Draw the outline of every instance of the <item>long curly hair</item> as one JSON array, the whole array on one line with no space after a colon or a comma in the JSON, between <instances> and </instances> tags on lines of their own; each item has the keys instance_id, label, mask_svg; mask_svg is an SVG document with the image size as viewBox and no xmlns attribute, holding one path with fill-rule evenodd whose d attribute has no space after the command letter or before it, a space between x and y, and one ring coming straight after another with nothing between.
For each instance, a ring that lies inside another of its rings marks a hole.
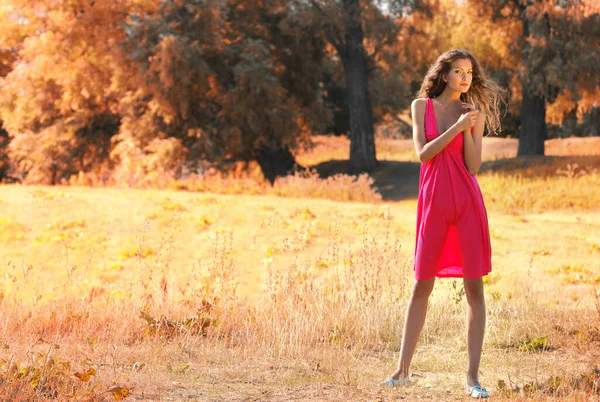
<instances>
[{"instance_id":1,"label":"long curly hair","mask_svg":"<svg viewBox=\"0 0 600 402\"><path fill-rule=\"evenodd\" d=\"M440 55L434 64L430 66L417 95L418 98L434 98L440 95L443 91L446 85L442 77L449 72L452 62L459 59L467 59L471 61L473 70L471 86L467 92L460 95L461 100L472 104L486 115L486 126L489 133L496 133L501 131L500 103L506 104L505 96L507 91L500 86L492 79L486 76L475 57L467 51L458 49L454 49L446 52Z\"/></svg>"}]
</instances>

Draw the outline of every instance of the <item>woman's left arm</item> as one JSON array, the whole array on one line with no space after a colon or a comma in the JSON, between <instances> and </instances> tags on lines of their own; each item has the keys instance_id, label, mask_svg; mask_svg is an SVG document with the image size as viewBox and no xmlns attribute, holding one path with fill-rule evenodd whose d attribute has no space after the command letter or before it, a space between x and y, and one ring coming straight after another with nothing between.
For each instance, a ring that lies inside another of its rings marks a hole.
<instances>
[{"instance_id":1,"label":"woman's left arm","mask_svg":"<svg viewBox=\"0 0 600 402\"><path fill-rule=\"evenodd\" d=\"M481 165L482 151L482 140L486 116L480 111L475 123L475 124L472 128L472 133L469 129L463 132L464 146L464 158L467 169L471 175L476 175Z\"/></svg>"}]
</instances>

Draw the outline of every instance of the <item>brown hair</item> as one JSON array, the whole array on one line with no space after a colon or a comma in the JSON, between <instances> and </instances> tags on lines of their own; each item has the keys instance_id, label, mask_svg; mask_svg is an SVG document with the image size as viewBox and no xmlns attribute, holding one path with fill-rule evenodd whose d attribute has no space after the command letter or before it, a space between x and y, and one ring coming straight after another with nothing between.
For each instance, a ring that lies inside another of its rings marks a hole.
<instances>
[{"instance_id":1,"label":"brown hair","mask_svg":"<svg viewBox=\"0 0 600 402\"><path fill-rule=\"evenodd\" d=\"M501 131L500 117L500 102L506 103L505 98L506 90L501 87L492 79L486 76L475 57L467 51L463 50L455 49L446 52L439 56L435 63L431 65L424 79L421 87L417 95L420 98L434 98L440 95L443 91L446 85L442 78L449 72L452 62L459 59L467 59L471 61L473 70L472 81L468 91L460 96L461 100L472 104L486 115L486 125L488 132L493 133Z\"/></svg>"}]
</instances>

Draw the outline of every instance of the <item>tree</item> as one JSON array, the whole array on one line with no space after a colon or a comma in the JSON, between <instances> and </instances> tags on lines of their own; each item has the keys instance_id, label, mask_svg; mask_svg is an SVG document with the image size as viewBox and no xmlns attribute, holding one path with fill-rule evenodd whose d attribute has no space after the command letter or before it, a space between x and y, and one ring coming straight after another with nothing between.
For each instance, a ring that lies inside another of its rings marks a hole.
<instances>
[{"instance_id":1,"label":"tree","mask_svg":"<svg viewBox=\"0 0 600 402\"><path fill-rule=\"evenodd\" d=\"M392 109L398 110L408 102L408 85L398 79L408 77L402 67L408 67L412 62L400 63L401 55L394 46L398 39L398 35L407 16L419 10L427 14L430 6L425 2L418 0L392 0L384 2L377 0L297 0L300 5L308 4L312 7L314 19L319 21L326 38L333 48L343 65L350 133L350 158L348 170L352 173L370 171L375 168L377 162L373 129L374 120L381 116L374 116L373 106L374 102L380 107L379 113L391 112ZM377 90L375 94L372 88L375 83ZM392 87L381 85L385 82ZM377 69L379 74L373 74ZM384 13L384 6L388 9Z\"/></svg>"},{"instance_id":2,"label":"tree","mask_svg":"<svg viewBox=\"0 0 600 402\"><path fill-rule=\"evenodd\" d=\"M362 1L360 16L363 32L363 45L366 64L368 95L373 123L395 116L399 110L404 109L410 102L408 86L413 62L403 56L403 49L398 40L405 18L385 13L377 1ZM325 61L322 80L326 91L326 102L333 110L333 123L326 129L336 134L349 134L352 141L350 125L349 98L351 94L348 90L357 81L347 81L346 77L348 58L342 58L338 50L345 51L346 45L336 46L328 41L327 53L328 57ZM346 20L342 3L332 1L310 2L298 0L298 10L318 24L318 31L327 39L327 32L339 31L334 36L344 38Z\"/></svg>"},{"instance_id":3,"label":"tree","mask_svg":"<svg viewBox=\"0 0 600 402\"><path fill-rule=\"evenodd\" d=\"M151 9L152 1L102 2L84 2L76 0L53 2L26 0L5 1L1 13L0 48L9 49L15 56L14 68L0 81L0 116L10 137L9 152L13 174L30 182L55 184L81 171L88 172L99 168L107 162L112 137L119 125L117 97L119 92L114 79L120 75L112 44L120 42L125 34L118 24L131 13Z\"/></svg>"},{"instance_id":4,"label":"tree","mask_svg":"<svg viewBox=\"0 0 600 402\"><path fill-rule=\"evenodd\" d=\"M343 0L343 6L345 17L345 37L343 42L334 36L329 39L339 53L343 63L347 86L349 112L350 116L350 152L349 171L353 173L373 170L376 163L376 158L373 128L373 119L368 85L367 64L367 55L363 44L364 36L362 25L360 4L358 0Z\"/></svg>"},{"instance_id":5,"label":"tree","mask_svg":"<svg viewBox=\"0 0 600 402\"><path fill-rule=\"evenodd\" d=\"M368 57L364 45L364 33L361 15L361 6L359 0L343 0L341 10L336 3L326 2L322 5L316 0L311 0L310 3L317 13L328 41L334 48L342 61L346 86L350 134L350 152L349 171L355 173L374 170L376 163L376 158L371 100L370 101L367 62ZM341 20L335 16L342 15Z\"/></svg>"},{"instance_id":6,"label":"tree","mask_svg":"<svg viewBox=\"0 0 600 402\"><path fill-rule=\"evenodd\" d=\"M416 88L427 68L439 54L451 48L463 48L473 53L488 73L509 90L510 100L502 124L504 132L520 137L520 155L529 153L528 149L535 153L543 153L543 141L547 136L547 124L558 125L553 130L552 135L569 135L593 132L593 99L600 91L594 76L598 76L598 3L587 1L528 1L506 0L502 1L472 0L458 4L453 0L440 0L435 3L433 16L420 12L412 14L401 34L402 38L399 43L407 43L406 51L410 54L410 59L422 69L414 83ZM568 125L560 128L566 116L571 116ZM572 118L576 115L576 121L586 126L576 127Z\"/></svg>"},{"instance_id":7,"label":"tree","mask_svg":"<svg viewBox=\"0 0 600 402\"><path fill-rule=\"evenodd\" d=\"M4 128L0 119L0 180L3 180L7 175L9 170L10 162L8 157L7 148L9 141L9 137L8 133ZM0 50L0 78L5 77L12 69L12 64L15 58L13 53L8 50Z\"/></svg>"},{"instance_id":8,"label":"tree","mask_svg":"<svg viewBox=\"0 0 600 402\"><path fill-rule=\"evenodd\" d=\"M523 31L514 39L520 51L522 67L519 76L522 93L522 103L520 116L521 124L519 139L518 155L544 155L544 142L547 137L546 114L547 104L552 104L563 91L574 94L583 89L587 92L595 92L599 85L597 79L600 69L600 17L598 4L588 0L564 0L560 1L540 0L504 0L499 2L484 1L484 9L491 10L494 19L509 19L520 23Z\"/></svg>"},{"instance_id":9,"label":"tree","mask_svg":"<svg viewBox=\"0 0 600 402\"><path fill-rule=\"evenodd\" d=\"M223 169L233 161L258 160L271 183L276 176L286 174L295 163L291 151L308 142L310 131L328 123L328 110L322 103L323 95L318 72L324 50L324 40L311 31L311 23L289 13L284 1L271 8L261 2L181 0L105 2L11 0L0 9L4 29L0 29L0 49L7 48L18 55L15 67L1 82L0 113L11 139L9 151L15 173L31 182L56 183L82 171L108 166L120 181L134 185L149 176L164 174L175 176L202 167L206 162Z\"/></svg>"},{"instance_id":10,"label":"tree","mask_svg":"<svg viewBox=\"0 0 600 402\"><path fill-rule=\"evenodd\" d=\"M312 22L287 9L285 1L273 1L268 6L262 1L224 1L218 4L205 0L187 1L162 1L157 13L140 17L127 26L129 35L122 45L127 70L133 72L122 85L128 87L124 120L112 155L121 161L131 160L135 155L143 155L151 142L170 138L183 146L190 169L197 169L193 162L208 161L224 170L234 161L258 161L266 178L273 184L275 177L287 174L297 165L291 152L308 142L311 129L323 127L330 119L324 104L319 72L324 54L324 42L314 31Z\"/></svg>"}]
</instances>

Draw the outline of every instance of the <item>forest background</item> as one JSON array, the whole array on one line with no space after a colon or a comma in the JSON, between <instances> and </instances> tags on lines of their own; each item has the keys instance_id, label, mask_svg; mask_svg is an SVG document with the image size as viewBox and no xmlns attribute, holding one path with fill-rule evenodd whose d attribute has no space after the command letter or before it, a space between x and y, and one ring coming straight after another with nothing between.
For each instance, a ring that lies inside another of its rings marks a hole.
<instances>
[{"instance_id":1,"label":"forest background","mask_svg":"<svg viewBox=\"0 0 600 402\"><path fill-rule=\"evenodd\" d=\"M574 1L404 1L228 0L206 1L60 1L4 0L0 9L0 124L1 180L57 185L79 178L79 182L135 186L157 185L218 172L247 171L258 165L268 182L299 168L294 156L310 147L312 134L349 136L350 152L346 173L372 172L376 167L374 124L395 123L387 135L399 138L411 138L410 121L406 113L427 69L444 50L461 47L476 55L486 72L508 90L501 135L519 139L519 155L543 155L546 138L598 135L598 71L600 67L598 3L590 0Z\"/></svg>"}]
</instances>

